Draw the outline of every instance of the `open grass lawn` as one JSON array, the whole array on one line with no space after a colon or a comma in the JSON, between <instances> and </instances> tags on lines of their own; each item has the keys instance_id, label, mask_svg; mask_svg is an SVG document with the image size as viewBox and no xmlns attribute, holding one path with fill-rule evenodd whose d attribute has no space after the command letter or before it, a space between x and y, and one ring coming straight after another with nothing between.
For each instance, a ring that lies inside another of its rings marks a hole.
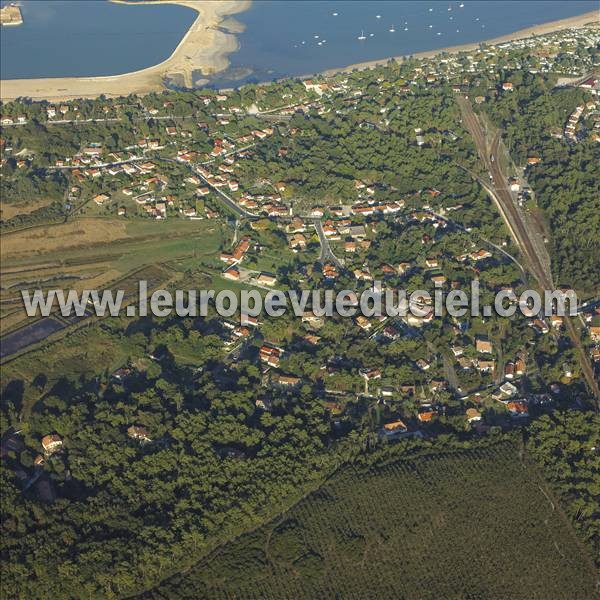
<instances>
[{"instance_id":1,"label":"open grass lawn","mask_svg":"<svg viewBox=\"0 0 600 600\"><path fill-rule=\"evenodd\" d=\"M286 249L279 251L272 249L265 249L259 253L261 254L251 256L244 266L252 269L266 272L275 273L279 267L289 264L293 259L293 254Z\"/></svg>"},{"instance_id":2,"label":"open grass lawn","mask_svg":"<svg viewBox=\"0 0 600 600\"><path fill-rule=\"evenodd\" d=\"M223 547L185 574L168 581L147 597L164 598L268 599L363 598L521 600L589 600L595 596L596 572L567 521L563 518L534 466L521 461L518 450L508 442L493 447L417 459L363 471L347 469L289 511L280 519Z\"/></svg>"}]
</instances>

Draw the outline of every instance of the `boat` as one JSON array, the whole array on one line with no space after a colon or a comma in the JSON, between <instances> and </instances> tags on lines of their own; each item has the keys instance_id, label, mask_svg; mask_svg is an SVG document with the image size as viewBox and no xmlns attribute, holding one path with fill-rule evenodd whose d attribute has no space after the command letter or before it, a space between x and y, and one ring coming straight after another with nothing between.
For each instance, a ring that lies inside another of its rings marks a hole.
<instances>
[{"instance_id":1,"label":"boat","mask_svg":"<svg viewBox=\"0 0 600 600\"><path fill-rule=\"evenodd\" d=\"M461 3L459 6L459 8L464 8L464 3Z\"/></svg>"},{"instance_id":2,"label":"boat","mask_svg":"<svg viewBox=\"0 0 600 600\"><path fill-rule=\"evenodd\" d=\"M338 13L337 12L333 12L332 15L332 16L336 17L334 16L338 16Z\"/></svg>"},{"instance_id":3,"label":"boat","mask_svg":"<svg viewBox=\"0 0 600 600\"><path fill-rule=\"evenodd\" d=\"M389 30L389 32L394 33L396 31L394 27L394 26L393 24Z\"/></svg>"},{"instance_id":4,"label":"boat","mask_svg":"<svg viewBox=\"0 0 600 600\"><path fill-rule=\"evenodd\" d=\"M364 32L365 31L361 30L361 34L357 39L362 41L366 39L366 35L365 37Z\"/></svg>"}]
</instances>

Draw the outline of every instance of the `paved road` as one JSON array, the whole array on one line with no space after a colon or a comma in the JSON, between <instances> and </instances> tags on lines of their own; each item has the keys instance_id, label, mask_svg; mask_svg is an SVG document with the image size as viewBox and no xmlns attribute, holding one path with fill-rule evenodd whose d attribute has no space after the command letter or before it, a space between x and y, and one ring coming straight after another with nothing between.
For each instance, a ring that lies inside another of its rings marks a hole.
<instances>
[{"instance_id":1,"label":"paved road","mask_svg":"<svg viewBox=\"0 0 600 600\"><path fill-rule=\"evenodd\" d=\"M74 165L52 166L45 168L49 171L72 170L84 170L90 168L106 168L140 162L145 162L151 160L153 157L137 157L108 163L98 163L87 165Z\"/></svg>"},{"instance_id":2,"label":"paved road","mask_svg":"<svg viewBox=\"0 0 600 600\"><path fill-rule=\"evenodd\" d=\"M420 209L420 210L436 217L451 225L457 229L467 233L470 237L475 237L485 244L489 246L506 257L514 263L519 269L525 282L526 273L522 264L512 255L504 249L493 242L477 233L472 232L471 230L466 228L461 224L445 216L428 209ZM484 187L486 187L484 182L477 177L473 175Z\"/></svg>"},{"instance_id":3,"label":"paved road","mask_svg":"<svg viewBox=\"0 0 600 600\"><path fill-rule=\"evenodd\" d=\"M192 167L193 172L212 189L215 191L225 205L239 215L248 219L253 220L260 218L256 215L245 210L233 199L219 188L211 185L208 181L199 171Z\"/></svg>"},{"instance_id":4,"label":"paved road","mask_svg":"<svg viewBox=\"0 0 600 600\"><path fill-rule=\"evenodd\" d=\"M41 121L41 125L45 126L54 125L67 125L71 124L76 125L84 125L92 123L112 123L124 121L128 118L121 116L120 117L104 118L72 119L60 119ZM144 116L134 117L130 120L137 121L145 121L154 120L159 121L166 120L173 121L191 119L196 118L196 115L188 115L178 116L174 115L156 116L146 112ZM3 124L2 127L24 126L33 121L27 121L22 123L20 122Z\"/></svg>"},{"instance_id":5,"label":"paved road","mask_svg":"<svg viewBox=\"0 0 600 600\"><path fill-rule=\"evenodd\" d=\"M342 270L343 266L339 259L334 254L324 233L320 219L315 219L313 223L318 236L321 247L321 252L318 260L323 264L328 263L336 264L335 265Z\"/></svg>"},{"instance_id":6,"label":"paved road","mask_svg":"<svg viewBox=\"0 0 600 600\"><path fill-rule=\"evenodd\" d=\"M529 271L544 290L554 290L554 286L549 268L545 265L532 241L530 232L524 219L507 186L507 179L501 170L498 158L498 152L500 141L500 133L495 135L489 148L484 131L472 108L470 103L464 96L458 96L457 100L462 112L464 123L472 136L481 160L491 175L491 192L513 237L521 252ZM572 321L569 317L564 317L565 326L574 346L577 350L582 371L589 388L595 398L597 407L600 408L600 388L595 378L593 369L586 351L581 342L581 338Z\"/></svg>"},{"instance_id":7,"label":"paved road","mask_svg":"<svg viewBox=\"0 0 600 600\"><path fill-rule=\"evenodd\" d=\"M168 158L152 157L156 160L170 162L186 166L210 188L215 191L223 203L237 214L248 219L253 220L260 218L256 215L245 210L229 196L219 188L212 186L202 174L197 170L196 166L186 163L182 163L174 159Z\"/></svg>"}]
</instances>

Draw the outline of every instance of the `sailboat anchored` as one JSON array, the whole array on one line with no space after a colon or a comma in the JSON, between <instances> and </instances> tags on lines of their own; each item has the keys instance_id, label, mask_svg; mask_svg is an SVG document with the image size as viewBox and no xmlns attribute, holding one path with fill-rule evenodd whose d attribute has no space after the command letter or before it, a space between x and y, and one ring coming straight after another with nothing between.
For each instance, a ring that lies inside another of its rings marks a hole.
<instances>
[{"instance_id":1,"label":"sailboat anchored","mask_svg":"<svg viewBox=\"0 0 600 600\"><path fill-rule=\"evenodd\" d=\"M357 39L362 41L366 39L366 36L364 34L364 30L361 30L361 34Z\"/></svg>"},{"instance_id":2,"label":"sailboat anchored","mask_svg":"<svg viewBox=\"0 0 600 600\"><path fill-rule=\"evenodd\" d=\"M396 31L394 26L392 23L391 29L390 27L389 32L394 33Z\"/></svg>"}]
</instances>

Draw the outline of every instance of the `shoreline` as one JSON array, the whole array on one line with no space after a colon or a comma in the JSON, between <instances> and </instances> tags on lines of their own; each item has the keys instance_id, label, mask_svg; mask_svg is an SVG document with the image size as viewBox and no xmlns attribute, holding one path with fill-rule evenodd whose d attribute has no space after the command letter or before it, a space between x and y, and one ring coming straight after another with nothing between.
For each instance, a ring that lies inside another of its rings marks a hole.
<instances>
[{"instance_id":1,"label":"shoreline","mask_svg":"<svg viewBox=\"0 0 600 600\"><path fill-rule=\"evenodd\" d=\"M1 80L0 98L3 102L26 96L34 100L65 101L78 98L95 98L101 95L113 97L147 93L165 90L164 80L181 78L185 87L192 87L194 71L199 71L206 75L225 70L229 64L228 55L238 49L236 34L221 31L222 23L231 15L247 10L251 4L251 0L221 0L217 2L210 0L146 0L134 3L123 0L110 0L114 3L141 6L152 4L174 4L194 10L199 13L170 56L160 63L140 70L116 75L102 76L17 79Z\"/></svg>"},{"instance_id":2,"label":"shoreline","mask_svg":"<svg viewBox=\"0 0 600 600\"><path fill-rule=\"evenodd\" d=\"M536 25L490 39L415 53L400 56L388 57L349 65L337 68L328 69L319 73L325 76L330 76L335 74L367 69L383 65L393 59L401 62L405 57L422 58L430 58L443 53L453 54L478 49L481 44L492 45L508 42L572 28L581 28L588 25L600 26L600 8L596 11L592 11L575 16ZM300 78L308 78L312 75L305 75Z\"/></svg>"},{"instance_id":3,"label":"shoreline","mask_svg":"<svg viewBox=\"0 0 600 600\"><path fill-rule=\"evenodd\" d=\"M183 78L183 87L193 87L193 72L197 71L207 75L225 70L229 65L228 55L239 48L235 32L225 33L222 29L229 16L247 10L251 4L251 0L145 0L134 4L139 7L148 4L174 4L194 9L198 15L170 56L160 63L137 71L111 76L20 79L1 80L0 99L6 102L23 96L33 100L64 101L79 98L95 98L101 95L115 97L136 94L142 95L166 89L164 83L165 78ZM588 26L600 26L600 9L572 17L543 23L490 39L399 56L384 58L328 69L318 73L325 76L371 68L382 65L393 59L400 61L409 56L416 58L430 58L443 53L453 54L477 49L482 44L493 45L567 29ZM126 0L109 0L114 3L133 5ZM303 79L315 76L307 74L293 77Z\"/></svg>"}]
</instances>

